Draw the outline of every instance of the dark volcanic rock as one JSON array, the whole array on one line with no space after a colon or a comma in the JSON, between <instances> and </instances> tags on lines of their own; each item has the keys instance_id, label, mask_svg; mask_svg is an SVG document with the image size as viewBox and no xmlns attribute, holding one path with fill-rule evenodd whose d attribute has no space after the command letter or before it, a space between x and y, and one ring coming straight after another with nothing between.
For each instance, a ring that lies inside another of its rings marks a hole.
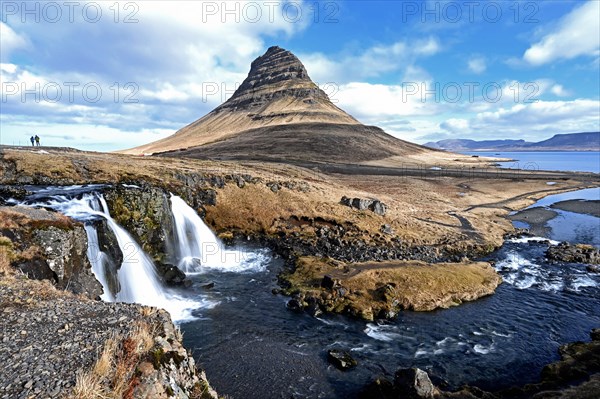
<instances>
[{"instance_id":1,"label":"dark volcanic rock","mask_svg":"<svg viewBox=\"0 0 600 399\"><path fill-rule=\"evenodd\" d=\"M0 205L5 205L7 201L11 199L20 200L24 199L29 193L28 191L20 186L0 185Z\"/></svg>"},{"instance_id":2,"label":"dark volcanic rock","mask_svg":"<svg viewBox=\"0 0 600 399\"><path fill-rule=\"evenodd\" d=\"M549 247L546 252L546 256L549 260L558 262L592 264L596 265L600 264L600 251L593 246L580 244L574 245L570 244L567 242L562 242L558 245Z\"/></svg>"},{"instance_id":3,"label":"dark volcanic rock","mask_svg":"<svg viewBox=\"0 0 600 399\"><path fill-rule=\"evenodd\" d=\"M379 215L384 216L387 210L387 206L380 201L376 199L349 198L345 196L343 196L340 203L349 207L360 210L370 210Z\"/></svg>"},{"instance_id":4,"label":"dark volcanic rock","mask_svg":"<svg viewBox=\"0 0 600 399\"><path fill-rule=\"evenodd\" d=\"M112 217L131 234L153 258L162 259L167 251L167 244L172 241L171 235L174 230L173 225L174 223L170 208L168 193L161 189L153 187L145 187L138 189L118 186L105 191L104 196L111 212Z\"/></svg>"},{"instance_id":5,"label":"dark volcanic rock","mask_svg":"<svg viewBox=\"0 0 600 399\"><path fill-rule=\"evenodd\" d=\"M62 288L78 294L85 294L92 298L99 297L102 293L102 287L96 279L91 270L91 266L87 256L87 235L81 225L75 225L71 230L63 229L51 226L45 229L39 229L33 233L33 241L39 245L42 249L45 262L55 275L58 286Z\"/></svg>"},{"instance_id":6,"label":"dark volcanic rock","mask_svg":"<svg viewBox=\"0 0 600 399\"><path fill-rule=\"evenodd\" d=\"M356 360L346 351L336 349L332 349L328 351L328 361L334 365L334 366L343 371L348 370L354 367L358 364Z\"/></svg>"},{"instance_id":7,"label":"dark volcanic rock","mask_svg":"<svg viewBox=\"0 0 600 399\"><path fill-rule=\"evenodd\" d=\"M378 378L366 387L361 393L359 397L364 399L377 397L383 399L408 399L433 398L439 392L430 380L428 373L418 368L403 368L396 371L393 383L385 378ZM470 396L457 396L457 398L466 398Z\"/></svg>"},{"instance_id":8,"label":"dark volcanic rock","mask_svg":"<svg viewBox=\"0 0 600 399\"><path fill-rule=\"evenodd\" d=\"M171 264L158 264L157 267L164 280L166 284L175 286L180 285L186 285L190 284L186 278L186 274L178 268Z\"/></svg>"},{"instance_id":9,"label":"dark volcanic rock","mask_svg":"<svg viewBox=\"0 0 600 399\"><path fill-rule=\"evenodd\" d=\"M340 286L340 282L339 279L335 279L333 278L329 275L325 275L322 280L320 284L322 288L331 289L332 289L336 288Z\"/></svg>"},{"instance_id":10,"label":"dark volcanic rock","mask_svg":"<svg viewBox=\"0 0 600 399\"><path fill-rule=\"evenodd\" d=\"M214 110L218 112L227 110L246 109L251 110L260 108L264 105L279 98L289 96L302 99L308 104L323 101L329 102L327 95L312 82L304 66L297 57L290 52L274 45L268 49L266 53L252 62L250 71L248 75L229 100Z\"/></svg>"}]
</instances>

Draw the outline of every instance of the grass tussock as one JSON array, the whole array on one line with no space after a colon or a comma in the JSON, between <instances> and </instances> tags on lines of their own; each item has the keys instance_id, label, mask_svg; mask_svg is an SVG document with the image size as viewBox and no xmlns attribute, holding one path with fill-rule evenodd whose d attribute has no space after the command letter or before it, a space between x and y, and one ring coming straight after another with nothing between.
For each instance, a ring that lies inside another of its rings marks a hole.
<instances>
[{"instance_id":1,"label":"grass tussock","mask_svg":"<svg viewBox=\"0 0 600 399\"><path fill-rule=\"evenodd\" d=\"M11 230L19 228L22 226L27 224L30 220L28 217L21 213L6 209L2 209L4 210L0 210L0 229L4 229Z\"/></svg>"},{"instance_id":2,"label":"grass tussock","mask_svg":"<svg viewBox=\"0 0 600 399\"><path fill-rule=\"evenodd\" d=\"M149 324L143 321L137 321L129 335L125 337L115 335L108 340L94 365L89 370L81 371L77 374L76 384L67 399L118 399L132 397L133 391L138 382L135 371L140 359L151 350L154 344L153 331Z\"/></svg>"},{"instance_id":3,"label":"grass tussock","mask_svg":"<svg viewBox=\"0 0 600 399\"><path fill-rule=\"evenodd\" d=\"M14 273L14 269L10 266L15 257L14 248L12 241L8 238L0 235L0 275L11 275Z\"/></svg>"}]
</instances>

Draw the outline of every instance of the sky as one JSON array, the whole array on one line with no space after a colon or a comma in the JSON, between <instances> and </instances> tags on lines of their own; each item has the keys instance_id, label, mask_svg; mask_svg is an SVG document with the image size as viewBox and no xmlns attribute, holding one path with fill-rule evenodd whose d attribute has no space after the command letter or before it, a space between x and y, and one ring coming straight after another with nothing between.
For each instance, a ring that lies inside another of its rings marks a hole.
<instances>
[{"instance_id":1,"label":"sky","mask_svg":"<svg viewBox=\"0 0 600 399\"><path fill-rule=\"evenodd\" d=\"M128 148L164 138L199 118L227 99L246 76L253 60L275 44L295 53L306 67L311 78L328 94L333 102L365 124L379 126L396 137L419 143L455 138L544 140L558 133L600 131L600 0L556 1L308 1L14 1L0 0L0 144L27 144L30 136L38 133L43 145L68 146L86 150L109 151Z\"/></svg>"}]
</instances>

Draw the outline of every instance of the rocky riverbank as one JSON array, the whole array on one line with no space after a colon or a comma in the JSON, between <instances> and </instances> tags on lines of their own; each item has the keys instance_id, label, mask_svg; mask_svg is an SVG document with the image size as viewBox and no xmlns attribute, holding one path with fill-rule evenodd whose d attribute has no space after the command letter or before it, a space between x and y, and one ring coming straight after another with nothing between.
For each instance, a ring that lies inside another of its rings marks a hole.
<instances>
[{"instance_id":1,"label":"rocky riverbank","mask_svg":"<svg viewBox=\"0 0 600 399\"><path fill-rule=\"evenodd\" d=\"M61 397L86 398L98 397L119 398L165 398L174 396L180 398L216 398L203 373L197 370L193 359L181 344L181 337L165 311L133 304L105 303L58 290L47 281L30 280L23 276L11 276L4 274L0 280L0 324L3 334L0 352L6 364L0 370L0 398Z\"/></svg>"},{"instance_id":2,"label":"rocky riverbank","mask_svg":"<svg viewBox=\"0 0 600 399\"><path fill-rule=\"evenodd\" d=\"M533 398L540 399L560 398L581 399L596 398L600 389L600 329L593 329L590 334L592 340L588 342L576 342L562 345L559 350L560 360L544 367L538 383L530 384L494 392L487 392L476 387L466 386L460 390L453 392L445 391L439 387L435 386L427 372L416 368L402 369L397 370L393 379L383 378L377 378L363 391L360 397L366 399L372 398L389 399L411 398L444 399L517 399Z\"/></svg>"},{"instance_id":3,"label":"rocky riverbank","mask_svg":"<svg viewBox=\"0 0 600 399\"><path fill-rule=\"evenodd\" d=\"M84 398L217 398L203 372L197 369L193 360L181 343L182 337L165 311L138 305L119 303L107 303L97 300L103 289L94 277L86 253L87 237L82 225L56 212L17 206L0 208L0 326L3 332L0 352L6 364L0 370L0 398L5 399L41 397Z\"/></svg>"}]
</instances>

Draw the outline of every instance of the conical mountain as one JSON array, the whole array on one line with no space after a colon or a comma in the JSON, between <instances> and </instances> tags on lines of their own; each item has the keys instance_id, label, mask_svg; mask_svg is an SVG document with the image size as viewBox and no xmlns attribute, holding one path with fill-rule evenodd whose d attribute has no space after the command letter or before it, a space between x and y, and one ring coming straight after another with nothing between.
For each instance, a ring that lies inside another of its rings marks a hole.
<instances>
[{"instance_id":1,"label":"conical mountain","mask_svg":"<svg viewBox=\"0 0 600 399\"><path fill-rule=\"evenodd\" d=\"M252 62L248 76L228 100L200 119L184 127L171 136L146 145L123 151L130 154L167 153L203 158L240 159L304 160L332 162L345 162L368 161L427 151L424 147L397 139L378 128L364 125L332 103L328 96L310 78L303 64L294 54L276 46L269 48L266 53Z\"/></svg>"}]
</instances>

